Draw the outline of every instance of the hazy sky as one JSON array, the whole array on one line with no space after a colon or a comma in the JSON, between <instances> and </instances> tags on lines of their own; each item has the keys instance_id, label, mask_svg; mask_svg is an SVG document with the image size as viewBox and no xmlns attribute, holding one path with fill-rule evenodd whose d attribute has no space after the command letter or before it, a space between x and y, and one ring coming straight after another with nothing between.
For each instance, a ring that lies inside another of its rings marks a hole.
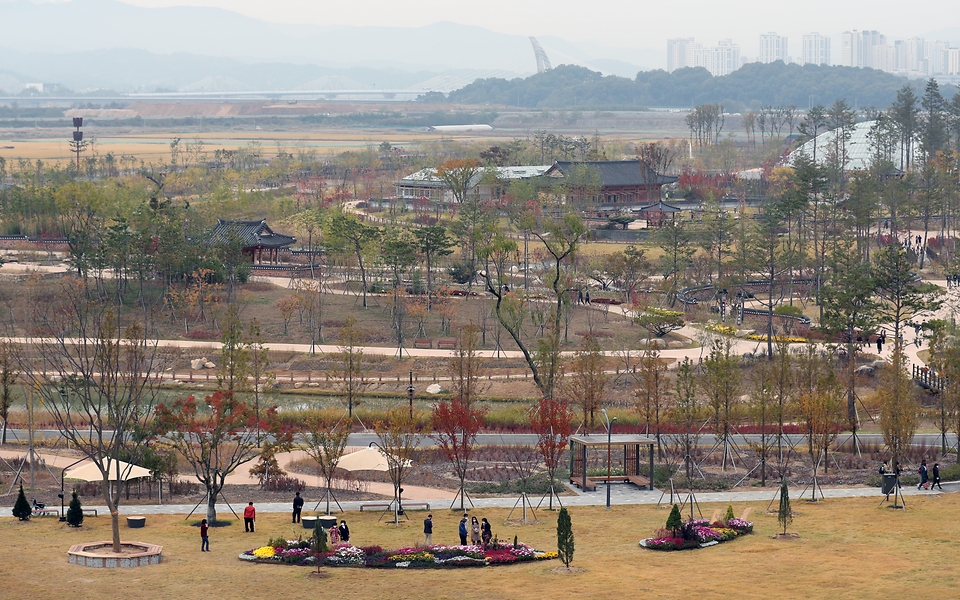
<instances>
[{"instance_id":1,"label":"hazy sky","mask_svg":"<svg viewBox=\"0 0 960 600\"><path fill-rule=\"evenodd\" d=\"M574 41L592 40L611 46L665 50L665 39L675 37L696 37L697 41L712 45L719 39L731 37L741 45L744 52L755 52L758 34L771 30L790 37L790 54L800 53L800 35L813 31L833 35L849 29L875 29L891 38L905 38L960 25L956 0L919 0L908 3L890 0L813 0L786 2L779 0L673 0L660 2L629 0L592 0L540 2L525 0L488 0L467 2L459 0L185 0L121 0L131 4L154 7L179 5L216 6L261 19L278 22L392 26L419 26L441 21L449 21L478 26L505 33L542 36L555 35Z\"/></svg>"}]
</instances>

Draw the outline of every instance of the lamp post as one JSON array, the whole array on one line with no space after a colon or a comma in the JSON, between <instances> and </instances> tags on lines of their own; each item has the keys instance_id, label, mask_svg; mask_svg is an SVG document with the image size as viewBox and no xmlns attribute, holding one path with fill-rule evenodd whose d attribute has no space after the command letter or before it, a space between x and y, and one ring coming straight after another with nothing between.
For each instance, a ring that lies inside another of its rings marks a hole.
<instances>
[{"instance_id":1,"label":"lamp post","mask_svg":"<svg viewBox=\"0 0 960 600\"><path fill-rule=\"evenodd\" d=\"M741 290L736 293L737 326L742 325L743 319L743 311L745 299L745 293Z\"/></svg>"},{"instance_id":2,"label":"lamp post","mask_svg":"<svg viewBox=\"0 0 960 600\"><path fill-rule=\"evenodd\" d=\"M719 307L720 311L721 323L725 323L726 305L728 297L728 292L725 288L720 290L719 295Z\"/></svg>"},{"instance_id":3,"label":"lamp post","mask_svg":"<svg viewBox=\"0 0 960 600\"><path fill-rule=\"evenodd\" d=\"M83 125L83 121L82 117L74 117L72 120L75 130L73 133L73 141L70 142L71 149L76 155L76 166L78 173L80 169L80 154L85 149L87 142L83 141L83 133L81 129Z\"/></svg>"},{"instance_id":4,"label":"lamp post","mask_svg":"<svg viewBox=\"0 0 960 600\"><path fill-rule=\"evenodd\" d=\"M612 424L616 422L618 418L609 419L606 409L600 409L605 420L608 436L608 454L607 461L608 471L607 475L606 504L606 510L610 510L611 506L611 451L612 429Z\"/></svg>"}]
</instances>

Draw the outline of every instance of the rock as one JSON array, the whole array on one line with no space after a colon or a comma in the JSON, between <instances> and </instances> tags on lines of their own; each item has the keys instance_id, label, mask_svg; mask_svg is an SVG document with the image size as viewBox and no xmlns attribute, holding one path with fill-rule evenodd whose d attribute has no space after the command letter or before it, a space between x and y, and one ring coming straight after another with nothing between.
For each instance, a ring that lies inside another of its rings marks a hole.
<instances>
[{"instance_id":1,"label":"rock","mask_svg":"<svg viewBox=\"0 0 960 600\"><path fill-rule=\"evenodd\" d=\"M746 338L751 335L755 334L755 330L749 329L741 329L736 332L735 337L740 338Z\"/></svg>"},{"instance_id":2,"label":"rock","mask_svg":"<svg viewBox=\"0 0 960 600\"><path fill-rule=\"evenodd\" d=\"M427 392L433 394L437 394L441 392L442 388L439 384L436 383L429 385L426 389Z\"/></svg>"},{"instance_id":3,"label":"rock","mask_svg":"<svg viewBox=\"0 0 960 600\"><path fill-rule=\"evenodd\" d=\"M215 369L216 367L215 363L208 361L204 363L204 367L208 369Z\"/></svg>"},{"instance_id":4,"label":"rock","mask_svg":"<svg viewBox=\"0 0 960 600\"><path fill-rule=\"evenodd\" d=\"M875 367L868 365L861 365L855 369L854 373L857 375L872 377L875 375L876 371Z\"/></svg>"},{"instance_id":5,"label":"rock","mask_svg":"<svg viewBox=\"0 0 960 600\"><path fill-rule=\"evenodd\" d=\"M656 338L652 338L645 341L649 344L650 348L657 349L663 349L669 346L666 341L662 339Z\"/></svg>"},{"instance_id":6,"label":"rock","mask_svg":"<svg viewBox=\"0 0 960 600\"><path fill-rule=\"evenodd\" d=\"M58 383L62 381L62 377L58 375L50 375L49 380L53 383Z\"/></svg>"},{"instance_id":7,"label":"rock","mask_svg":"<svg viewBox=\"0 0 960 600\"><path fill-rule=\"evenodd\" d=\"M321 385L319 383L315 382L311 382L306 385L309 387L313 388L317 388Z\"/></svg>"},{"instance_id":8,"label":"rock","mask_svg":"<svg viewBox=\"0 0 960 600\"><path fill-rule=\"evenodd\" d=\"M871 363L871 366L875 369L879 370L887 367L889 363L887 361L883 360L876 360Z\"/></svg>"},{"instance_id":9,"label":"rock","mask_svg":"<svg viewBox=\"0 0 960 600\"><path fill-rule=\"evenodd\" d=\"M683 342L677 341L671 341L667 343L667 348L672 349L683 349L685 345Z\"/></svg>"},{"instance_id":10,"label":"rock","mask_svg":"<svg viewBox=\"0 0 960 600\"><path fill-rule=\"evenodd\" d=\"M293 387L295 388L293 389L302 389L304 384L302 383L304 382L296 382Z\"/></svg>"},{"instance_id":11,"label":"rock","mask_svg":"<svg viewBox=\"0 0 960 600\"><path fill-rule=\"evenodd\" d=\"M196 370L202 370L206 362L206 358L201 358L197 359L190 360L191 369Z\"/></svg>"},{"instance_id":12,"label":"rock","mask_svg":"<svg viewBox=\"0 0 960 600\"><path fill-rule=\"evenodd\" d=\"M167 379L169 380L164 380L161 385L168 386L173 386L177 384L177 381L172 379Z\"/></svg>"}]
</instances>

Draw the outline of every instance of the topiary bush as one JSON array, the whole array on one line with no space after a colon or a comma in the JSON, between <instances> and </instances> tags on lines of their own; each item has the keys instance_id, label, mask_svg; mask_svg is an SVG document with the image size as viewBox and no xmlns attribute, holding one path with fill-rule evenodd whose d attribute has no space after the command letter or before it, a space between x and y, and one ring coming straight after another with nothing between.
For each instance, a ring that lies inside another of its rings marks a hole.
<instances>
[{"instance_id":1,"label":"topiary bush","mask_svg":"<svg viewBox=\"0 0 960 600\"><path fill-rule=\"evenodd\" d=\"M72 492L71 500L66 515L67 524L74 527L80 527L84 519L84 516L81 503L76 490Z\"/></svg>"},{"instance_id":2,"label":"topiary bush","mask_svg":"<svg viewBox=\"0 0 960 600\"><path fill-rule=\"evenodd\" d=\"M13 516L17 518L21 521L28 521L32 513L32 509L25 496L23 488L21 483L18 496L13 509Z\"/></svg>"}]
</instances>

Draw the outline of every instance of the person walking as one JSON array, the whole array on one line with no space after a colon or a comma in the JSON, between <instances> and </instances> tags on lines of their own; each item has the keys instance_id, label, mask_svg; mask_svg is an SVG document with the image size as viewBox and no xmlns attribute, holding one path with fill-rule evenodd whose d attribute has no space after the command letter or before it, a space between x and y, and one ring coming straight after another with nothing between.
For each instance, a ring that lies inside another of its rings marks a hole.
<instances>
[{"instance_id":1,"label":"person walking","mask_svg":"<svg viewBox=\"0 0 960 600\"><path fill-rule=\"evenodd\" d=\"M928 471L925 460L922 460L919 468L918 473L920 477L920 481L918 485L918 490L926 488L928 481Z\"/></svg>"},{"instance_id":2,"label":"person walking","mask_svg":"<svg viewBox=\"0 0 960 600\"><path fill-rule=\"evenodd\" d=\"M489 546L492 539L492 533L490 524L486 518L482 518L481 527L481 537L484 548L487 549Z\"/></svg>"},{"instance_id":3,"label":"person walking","mask_svg":"<svg viewBox=\"0 0 960 600\"><path fill-rule=\"evenodd\" d=\"M934 463L932 470L932 480L930 486L931 491L935 486L941 490L943 489L940 483L940 474L939 463Z\"/></svg>"},{"instance_id":4,"label":"person walking","mask_svg":"<svg viewBox=\"0 0 960 600\"><path fill-rule=\"evenodd\" d=\"M350 537L350 531L347 525L345 520L341 520L338 530L340 539L344 544L349 543Z\"/></svg>"},{"instance_id":5,"label":"person walking","mask_svg":"<svg viewBox=\"0 0 960 600\"><path fill-rule=\"evenodd\" d=\"M464 514L459 524L458 531L461 546L467 546L468 524L468 515Z\"/></svg>"},{"instance_id":6,"label":"person walking","mask_svg":"<svg viewBox=\"0 0 960 600\"><path fill-rule=\"evenodd\" d=\"M433 529L432 514L429 514L427 518L424 521L423 527L424 537L424 545L428 546L432 545L432 537Z\"/></svg>"},{"instance_id":7,"label":"person walking","mask_svg":"<svg viewBox=\"0 0 960 600\"><path fill-rule=\"evenodd\" d=\"M477 517L473 516L471 522L471 545L479 545L481 542L481 531L480 524Z\"/></svg>"},{"instance_id":8,"label":"person walking","mask_svg":"<svg viewBox=\"0 0 960 600\"><path fill-rule=\"evenodd\" d=\"M301 523L301 514L304 501L300 494L300 492L296 492L293 502L292 523Z\"/></svg>"},{"instance_id":9,"label":"person walking","mask_svg":"<svg viewBox=\"0 0 960 600\"><path fill-rule=\"evenodd\" d=\"M245 508L243 513L245 532L255 532L255 527L256 511L253 503L251 500Z\"/></svg>"},{"instance_id":10,"label":"person walking","mask_svg":"<svg viewBox=\"0 0 960 600\"><path fill-rule=\"evenodd\" d=\"M200 524L201 550L201 552L209 552L208 523L206 519L203 519Z\"/></svg>"}]
</instances>

